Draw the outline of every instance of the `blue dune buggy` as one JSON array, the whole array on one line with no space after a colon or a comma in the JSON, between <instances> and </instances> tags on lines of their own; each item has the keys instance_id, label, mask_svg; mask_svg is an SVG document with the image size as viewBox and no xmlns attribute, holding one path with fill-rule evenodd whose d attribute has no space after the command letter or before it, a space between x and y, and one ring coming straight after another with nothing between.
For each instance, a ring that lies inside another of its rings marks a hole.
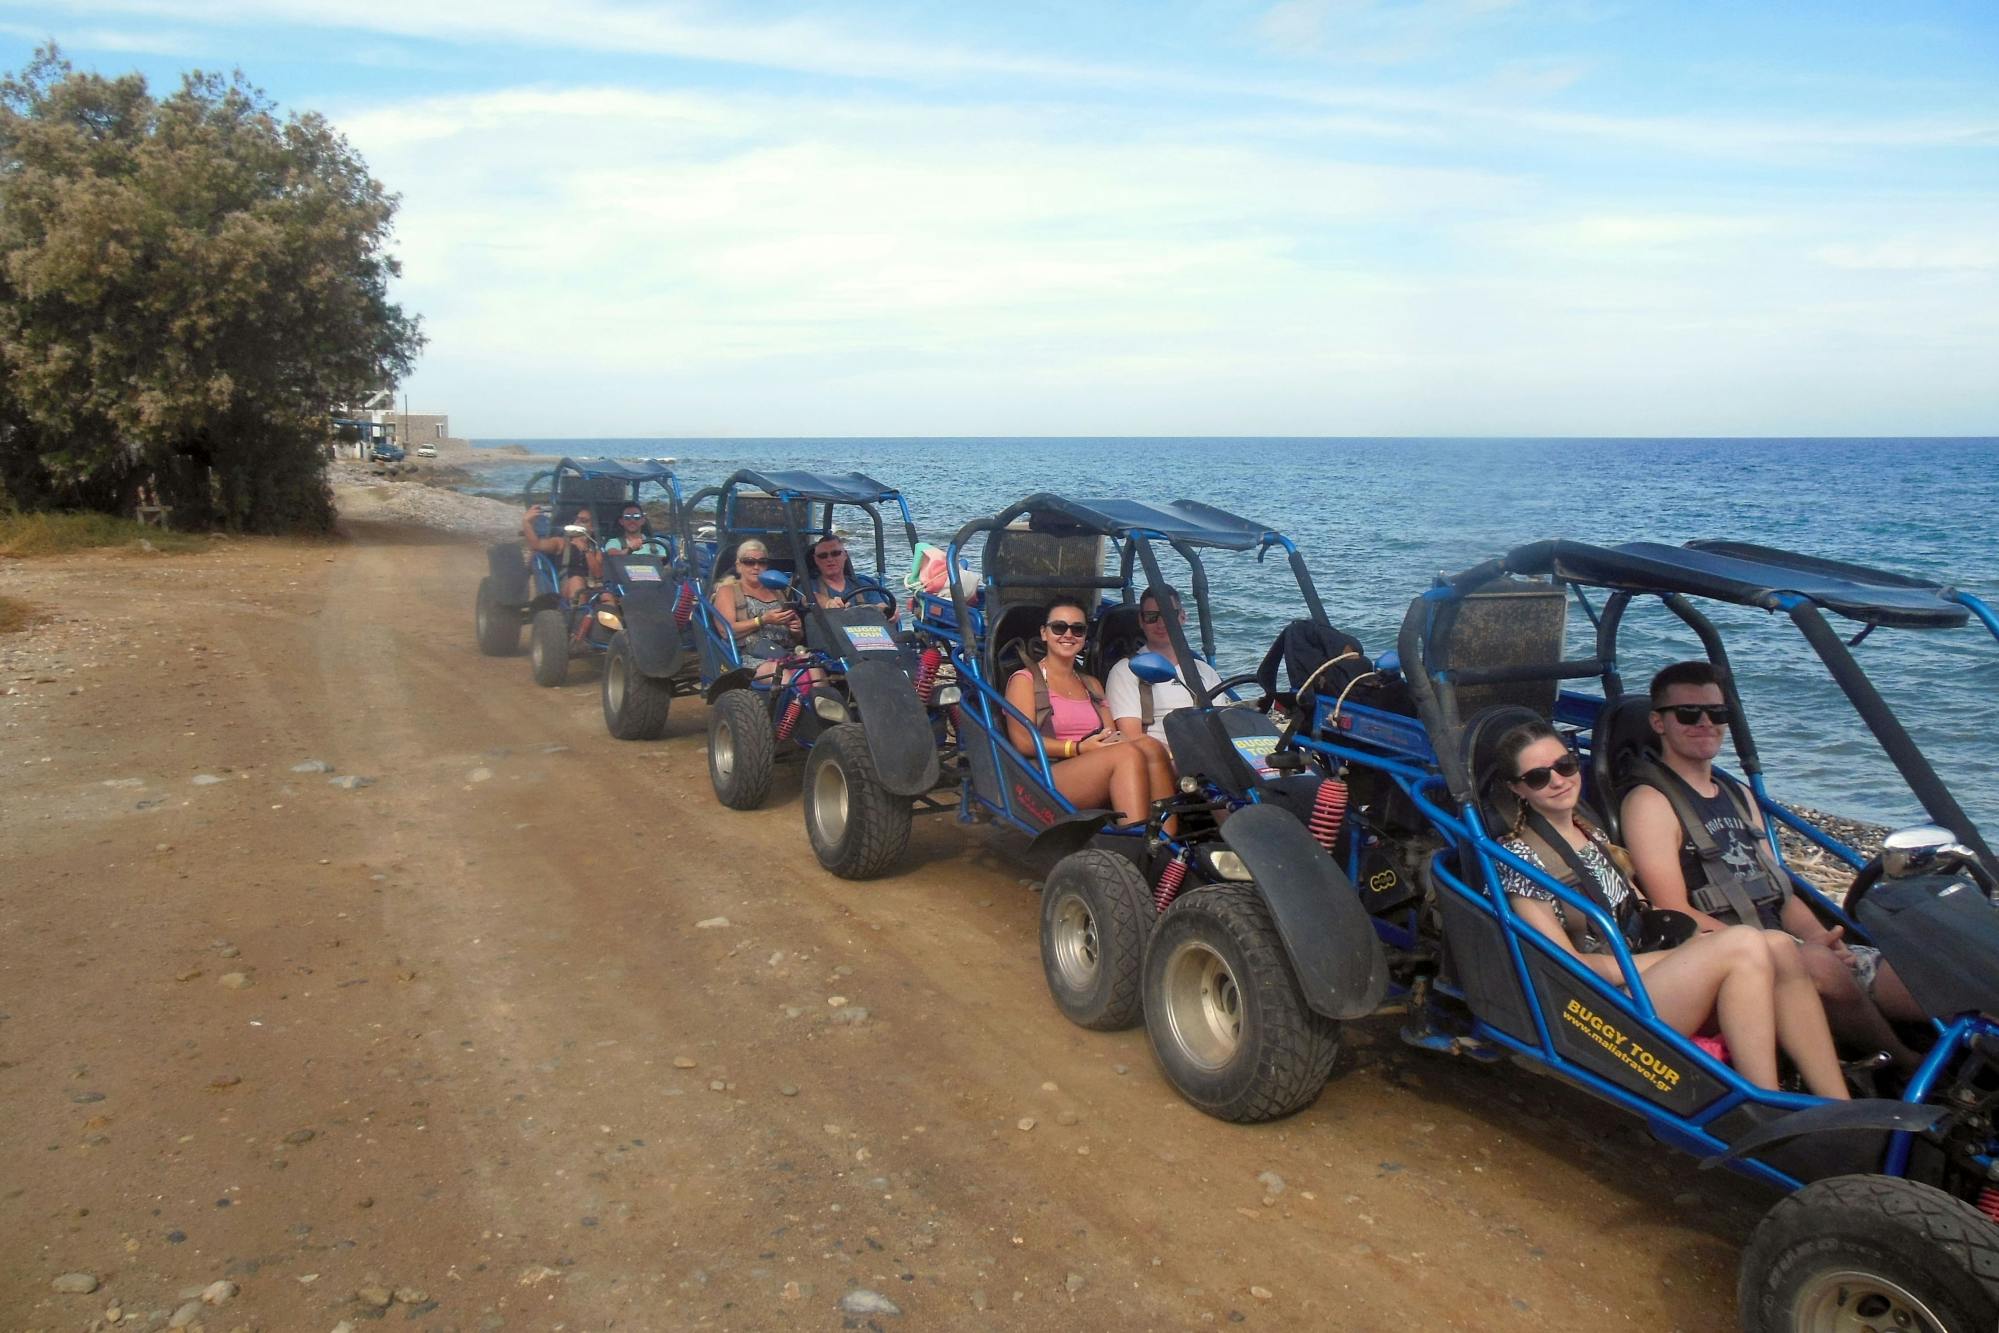
<instances>
[{"instance_id":1,"label":"blue dune buggy","mask_svg":"<svg viewBox=\"0 0 1999 1333\"><path fill-rule=\"evenodd\" d=\"M1999 619L1973 595L1881 571L1742 543L1592 546L1558 540L1526 546L1439 583L1411 604L1394 653L1372 673L1406 682L1416 717L1327 692L1307 700L1275 750L1280 772L1295 754L1338 773L1351 791L1339 852L1366 905L1393 982L1387 1008L1411 1015L1403 1037L1426 1048L1518 1062L1555 1075L1642 1117L1661 1141L1786 1190L1745 1251L1739 1297L1746 1330L1990 1330L1999 1326L1999 923L1989 848L1861 668L1852 649L1879 628L1947 629L1978 621L1999 637ZM1826 920L1879 947L1932 1018L1927 1058L1899 1098L1838 1102L1756 1087L1659 1019L1619 934L1600 906L1500 846L1491 749L1500 734L1528 716L1552 721L1585 751L1596 810L1614 813L1650 703L1623 693L1617 635L1633 599L1658 598L1729 681L1722 635L1695 603L1703 599L1781 613L1792 619L1937 826L1897 832L1871 861L1771 799L1735 686L1724 684L1740 768L1772 831L1781 826L1831 853L1857 872L1842 905L1791 872L1798 892ZM1287 979L1188 892L1163 915L1148 946L1142 998L1153 1046L1169 1079L1204 1110L1207 1070L1250 1067L1257 1079L1280 1080L1294 1037L1272 1023L1265 996ZM1621 988L1599 978L1517 917L1499 886L1502 866L1523 874L1593 921L1625 973ZM1588 656L1565 658L1566 614L1573 601L1596 630ZM1849 642L1830 627L1826 612L1862 626ZM1234 789L1230 799L1257 802L1268 780ZM1563 681L1597 680L1600 697L1563 690ZM1346 957L1351 940L1325 939L1328 957Z\"/></svg>"},{"instance_id":2,"label":"blue dune buggy","mask_svg":"<svg viewBox=\"0 0 1999 1333\"><path fill-rule=\"evenodd\" d=\"M808 833L823 865L848 878L878 875L900 857L909 837L912 803L938 784L937 711L917 695L916 655L897 619L897 596L883 581L888 567L883 508L893 503L909 546L917 545L913 519L903 494L864 475L744 471L690 498L686 515L712 501L716 516L712 546L685 529L689 550L700 550L699 591L691 622L700 658L699 674L710 706L708 767L718 800L733 809L754 809L766 798L779 745L808 753L803 800ZM749 537L763 541L772 556L760 579L764 590L780 591L800 615L804 642L760 677L757 659L745 656L712 598L717 584L735 568L738 547ZM848 606L823 608L815 597L809 550L818 539L840 532L835 519L858 516L872 536L873 576L848 569Z\"/></svg>"},{"instance_id":3,"label":"blue dune buggy","mask_svg":"<svg viewBox=\"0 0 1999 1333\"><path fill-rule=\"evenodd\" d=\"M539 536L561 535L579 508L590 508L600 537L619 532L618 517L631 503L644 507L665 541L666 555L608 558L604 585L573 602L564 596L556 559L515 539L488 547L489 574L479 584L475 605L475 633L480 650L488 656L509 656L519 651L521 626L529 626L531 667L536 684L551 688L564 684L573 652L602 655L609 651L620 626L605 590L622 599L636 580L678 588L678 563L673 534L681 524L681 493L669 460L633 461L564 458L550 471L534 475L523 489L523 505L541 504L534 531Z\"/></svg>"},{"instance_id":4,"label":"blue dune buggy","mask_svg":"<svg viewBox=\"0 0 1999 1333\"><path fill-rule=\"evenodd\" d=\"M1226 908L1282 976L1270 990L1271 1020L1294 1034L1304 1061L1274 1081L1212 1062L1185 1070L1187 1083L1204 1078L1203 1104L1232 1119L1268 1118L1317 1095L1336 1051L1334 1022L1373 1011L1387 985L1386 964L1358 898L1328 851L1339 814L1325 807L1329 783L1300 760L1280 774L1267 766L1279 732L1262 711L1220 702L1256 679L1248 675L1206 684L1145 647L1137 589L1167 584L1156 547L1171 549L1185 569L1183 598L1195 611L1203 661L1214 656L1214 631L1203 552L1285 553L1306 605L1321 624L1325 617L1304 561L1288 538L1262 524L1192 500L1161 504L1038 494L961 529L947 549L952 568L968 545L983 537L983 606L971 606L961 587L952 588L953 630L944 640L962 697L957 716L961 819L984 817L1034 836L1030 855L1055 862L1042 891L1041 949L1046 979L1059 1009L1076 1024L1102 1031L1130 1026L1140 1018L1140 973L1153 923L1184 889L1204 904L1203 885L1226 882L1232 889ZM1157 684L1176 678L1205 707L1172 711L1163 722L1182 776L1178 793L1156 803L1144 825L1117 827L1113 811L1077 809L1060 794L1034 724L1004 698L1004 684L1057 596L1098 608L1081 665L1099 678L1128 656L1139 679ZM1197 772L1252 781L1267 772L1268 788L1233 810ZM1034 756L1022 756L1006 734L1008 717L1036 736ZM1180 662L1197 658L1182 626L1169 616L1168 633ZM918 631L933 634L928 613Z\"/></svg>"}]
</instances>

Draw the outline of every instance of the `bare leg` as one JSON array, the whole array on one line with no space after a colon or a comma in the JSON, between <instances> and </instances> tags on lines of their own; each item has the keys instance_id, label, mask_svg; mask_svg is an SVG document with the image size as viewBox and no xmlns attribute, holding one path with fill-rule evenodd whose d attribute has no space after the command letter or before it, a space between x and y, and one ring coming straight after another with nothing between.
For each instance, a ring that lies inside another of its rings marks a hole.
<instances>
[{"instance_id":1,"label":"bare leg","mask_svg":"<svg viewBox=\"0 0 1999 1333\"><path fill-rule=\"evenodd\" d=\"M1078 807L1111 805L1118 809L1122 822L1135 823L1145 820L1148 804L1145 797L1146 781L1143 758L1129 744L1115 744L1055 763L1052 772L1057 791Z\"/></svg>"},{"instance_id":2,"label":"bare leg","mask_svg":"<svg viewBox=\"0 0 1999 1333\"><path fill-rule=\"evenodd\" d=\"M1799 943L1800 956L1821 1000L1829 1023L1840 1039L1869 1051L1886 1051L1903 1072L1911 1072L1920 1064L1920 1057L1903 1043L1870 997L1861 989L1851 969L1823 945Z\"/></svg>"},{"instance_id":3,"label":"bare leg","mask_svg":"<svg viewBox=\"0 0 1999 1333\"><path fill-rule=\"evenodd\" d=\"M1150 799L1159 800L1171 795L1175 788L1175 776L1170 754L1165 746L1148 735L1128 743L1136 748L1144 760Z\"/></svg>"},{"instance_id":4,"label":"bare leg","mask_svg":"<svg viewBox=\"0 0 1999 1333\"><path fill-rule=\"evenodd\" d=\"M1641 967L1646 989L1660 1017L1677 1031L1692 1035L1714 1014L1730 1049L1732 1062L1748 1081L1767 1090L1778 1088L1773 964L1759 928L1737 926L1693 938L1673 950L1642 956Z\"/></svg>"},{"instance_id":5,"label":"bare leg","mask_svg":"<svg viewBox=\"0 0 1999 1333\"><path fill-rule=\"evenodd\" d=\"M1816 986L1802 958L1800 943L1783 931L1767 930L1762 933L1773 964L1776 1031L1780 1045L1796 1065L1808 1088L1822 1097L1845 1100L1849 1094Z\"/></svg>"},{"instance_id":6,"label":"bare leg","mask_svg":"<svg viewBox=\"0 0 1999 1333\"><path fill-rule=\"evenodd\" d=\"M1903 1022L1922 1022L1929 1018L1891 966L1883 962L1879 965L1871 990L1872 997L1876 1006L1890 1019Z\"/></svg>"}]
</instances>

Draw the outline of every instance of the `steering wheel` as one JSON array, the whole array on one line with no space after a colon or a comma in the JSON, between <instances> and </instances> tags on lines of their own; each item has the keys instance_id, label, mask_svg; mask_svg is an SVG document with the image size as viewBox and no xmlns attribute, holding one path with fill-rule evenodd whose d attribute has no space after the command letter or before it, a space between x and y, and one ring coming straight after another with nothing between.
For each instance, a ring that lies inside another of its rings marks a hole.
<instances>
[{"instance_id":1,"label":"steering wheel","mask_svg":"<svg viewBox=\"0 0 1999 1333\"><path fill-rule=\"evenodd\" d=\"M1931 875L1965 874L1977 884L1989 902L1999 903L1999 883L1975 857L1954 856L1940 859ZM1880 883L1883 877L1883 859L1878 854L1858 871L1846 894L1842 904L1848 916L1855 916L1859 906L1869 892Z\"/></svg>"},{"instance_id":2,"label":"steering wheel","mask_svg":"<svg viewBox=\"0 0 1999 1333\"><path fill-rule=\"evenodd\" d=\"M844 599L850 607L859 604L864 598L875 597L892 613L899 609L899 599L895 593L879 585L870 583L860 585L850 590Z\"/></svg>"},{"instance_id":3,"label":"steering wheel","mask_svg":"<svg viewBox=\"0 0 1999 1333\"><path fill-rule=\"evenodd\" d=\"M1208 695L1210 704L1218 704L1223 702L1222 696L1233 690L1246 686L1259 684L1258 675L1252 671L1223 679ZM1245 706L1241 701L1228 701L1230 706Z\"/></svg>"}]
</instances>

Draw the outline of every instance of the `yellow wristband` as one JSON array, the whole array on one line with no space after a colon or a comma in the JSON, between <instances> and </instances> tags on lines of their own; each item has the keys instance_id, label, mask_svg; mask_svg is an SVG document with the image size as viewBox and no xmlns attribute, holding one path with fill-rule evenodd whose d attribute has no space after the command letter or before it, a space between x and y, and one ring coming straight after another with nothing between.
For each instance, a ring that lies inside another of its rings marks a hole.
<instances>
[{"instance_id":1,"label":"yellow wristband","mask_svg":"<svg viewBox=\"0 0 1999 1333\"><path fill-rule=\"evenodd\" d=\"M754 621L755 626L759 628L763 627L764 623L764 615L760 613L755 616Z\"/></svg>"}]
</instances>

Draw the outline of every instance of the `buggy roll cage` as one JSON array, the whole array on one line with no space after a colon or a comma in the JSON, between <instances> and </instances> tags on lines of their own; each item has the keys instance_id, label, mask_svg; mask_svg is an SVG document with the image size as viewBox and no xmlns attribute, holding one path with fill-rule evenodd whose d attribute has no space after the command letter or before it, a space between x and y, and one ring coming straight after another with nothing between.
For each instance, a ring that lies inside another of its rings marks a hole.
<instances>
[{"instance_id":1,"label":"buggy roll cage","mask_svg":"<svg viewBox=\"0 0 1999 1333\"><path fill-rule=\"evenodd\" d=\"M719 623L711 601L716 579L711 560L747 537L782 536L789 547L799 585L810 577L808 535L814 541L834 533L833 517L837 505L859 508L871 521L876 571L885 576L888 570L883 505L894 501L906 540L913 551L919 537L904 494L861 473L819 474L796 470L770 472L742 469L720 484L704 488L687 497L678 510L682 541L700 592L695 613L708 633L716 639L730 668L742 665L733 631ZM693 528L696 511L709 500L715 502L717 541L713 555L703 555ZM808 616L822 613L815 600L808 599L805 609ZM820 506L817 524L812 523L814 505ZM871 580L886 590L886 582Z\"/></svg>"},{"instance_id":2,"label":"buggy roll cage","mask_svg":"<svg viewBox=\"0 0 1999 1333\"><path fill-rule=\"evenodd\" d=\"M992 746L995 769L1001 769L999 746L1006 745L1004 722L1009 717L1025 726L1034 739L1037 778L1065 816L1078 812L1055 788L1046 746L1036 724L1005 699L1002 686L988 679L977 615L955 574L965 547L984 534L982 571L988 593L1003 597L1007 589L1118 591L1124 604L1135 603L1134 572L1142 569L1146 586L1168 586L1151 543L1164 541L1187 563L1191 574L1188 595L1196 608L1203 660L1213 660L1215 643L1207 577L1199 552L1206 549L1256 553L1259 563L1274 546L1283 550L1313 621L1325 626L1327 617L1310 573L1295 543L1274 528L1198 501L1184 499L1161 504L1122 498L1069 498L1038 491L992 515L967 522L946 544L945 561L958 638L950 642L966 709L986 736L977 740L961 736L960 743ZM1088 575L1008 573L1004 557L1008 533L1024 531L1043 534L1095 536L1109 539L1119 552L1118 573ZM1204 706L1215 695L1186 664L1195 658L1179 617L1166 620L1183 686Z\"/></svg>"},{"instance_id":3,"label":"buggy roll cage","mask_svg":"<svg viewBox=\"0 0 1999 1333\"><path fill-rule=\"evenodd\" d=\"M668 511L663 535L670 548L675 546L684 522L685 502L677 475L672 470L672 459L625 461L607 458L563 458L551 469L532 474L522 488L523 505L536 503L540 495L547 494L546 531L537 535L552 536L564 520L558 512L563 506L588 504L599 517L599 529L607 540L615 531L606 531L601 510L607 506L646 501L645 484L654 483L666 492ZM536 569L560 595L560 581L552 559L538 551L533 555ZM674 555L684 555L687 548L681 547Z\"/></svg>"},{"instance_id":4,"label":"buggy roll cage","mask_svg":"<svg viewBox=\"0 0 1999 1333\"><path fill-rule=\"evenodd\" d=\"M1698 637L1718 675L1731 716L1730 733L1744 774L1760 805L1801 834L1858 868L1853 853L1831 842L1768 798L1759 757L1718 630L1690 599L1700 598L1786 614L1797 626L1934 822L1947 827L1990 868L1999 868L1987 843L1849 651L1878 627L1926 629L1961 628L1974 617L1999 640L1999 617L1980 599L1965 591L1899 574L1748 543L1701 539L1679 547L1641 541L1608 548L1560 539L1525 545L1439 582L1410 605L1398 641L1400 664L1432 738L1450 795L1462 806L1476 802L1475 775L1468 770L1457 690L1471 685L1600 678L1607 703L1624 697L1616 637L1633 597L1654 595ZM1451 631L1465 595L1510 576L1550 580L1571 592L1597 629L1594 657L1489 669L1453 667ZM1826 610L1863 627L1846 641L1824 619ZM1609 593L1600 612L1586 596L1591 587Z\"/></svg>"}]
</instances>

